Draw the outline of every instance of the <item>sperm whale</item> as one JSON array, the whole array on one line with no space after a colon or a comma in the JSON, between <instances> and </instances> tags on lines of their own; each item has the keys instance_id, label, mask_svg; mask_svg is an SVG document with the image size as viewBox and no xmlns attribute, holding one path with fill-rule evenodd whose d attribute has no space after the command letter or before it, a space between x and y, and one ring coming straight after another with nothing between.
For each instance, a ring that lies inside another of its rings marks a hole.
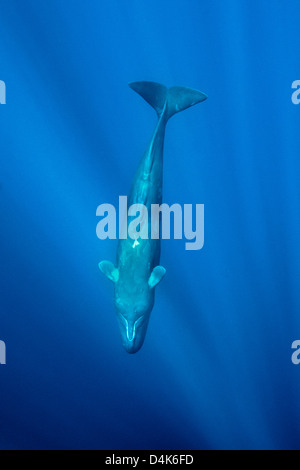
<instances>
[{"instance_id":1,"label":"sperm whale","mask_svg":"<svg viewBox=\"0 0 300 470\"><path fill-rule=\"evenodd\" d=\"M160 265L160 237L134 240L128 237L119 239L115 266L111 261L102 261L98 264L100 269L114 284L114 301L121 334L122 344L128 353L136 353L143 345L148 325L150 314L154 305L155 288L160 282L166 273L166 269ZM156 111L158 119L152 138L141 160L135 175L128 200L129 205L140 204L150 210L152 204L162 204L163 159L163 149L166 124L170 117L177 113L206 99L207 95L199 91L190 88L174 86L169 89L163 85L155 82L140 81L129 83L130 87L144 98Z\"/></svg>"}]
</instances>

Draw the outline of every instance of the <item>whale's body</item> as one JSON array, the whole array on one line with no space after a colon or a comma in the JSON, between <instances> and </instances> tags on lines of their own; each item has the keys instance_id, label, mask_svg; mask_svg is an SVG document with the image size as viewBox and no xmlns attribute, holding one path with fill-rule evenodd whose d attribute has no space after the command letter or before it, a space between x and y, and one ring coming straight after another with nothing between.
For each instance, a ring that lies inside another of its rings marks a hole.
<instances>
[{"instance_id":1,"label":"whale's body","mask_svg":"<svg viewBox=\"0 0 300 470\"><path fill-rule=\"evenodd\" d=\"M139 238L135 240L128 238L119 240L115 267L110 261L103 261L99 263L100 270L115 284L115 305L121 333L122 343L128 353L135 353L140 349L144 341L151 311L154 304L155 287L162 279L166 271L160 264L160 239L149 237L145 239ZM163 152L165 129L168 119L174 114L206 99L205 94L193 89L181 87L175 87L168 89L163 85L152 82L135 82L128 85L138 93L157 111L158 121L150 142L136 172L128 200L128 205L141 204L147 208L150 214L151 204L162 204L163 157ZM151 229L149 222L149 234Z\"/></svg>"}]
</instances>

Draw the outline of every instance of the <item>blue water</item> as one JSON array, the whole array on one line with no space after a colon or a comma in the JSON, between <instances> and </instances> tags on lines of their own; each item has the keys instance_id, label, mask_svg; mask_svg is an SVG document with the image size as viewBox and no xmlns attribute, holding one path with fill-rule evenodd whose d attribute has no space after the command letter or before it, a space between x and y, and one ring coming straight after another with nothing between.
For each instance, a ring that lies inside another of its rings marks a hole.
<instances>
[{"instance_id":1,"label":"blue water","mask_svg":"<svg viewBox=\"0 0 300 470\"><path fill-rule=\"evenodd\" d=\"M300 449L300 368L291 363L291 343L300 338L300 137L299 130L300 108L291 103L291 83L300 78L299 24L300 4L295 0L285 2L221 0L81 1L77 0L23 1L1 1L0 30L0 77L7 85L7 104L0 107L0 211L1 221L0 244L0 339L7 343L7 365L0 366L0 447L4 449L72 448L127 449ZM123 350L113 307L113 286L101 275L97 265L101 259L115 260L116 241L96 238L96 207L105 202L116 204L119 196L127 194L136 168L154 128L157 119L151 107L127 87L128 81L155 80L170 86L177 85L195 87L208 94L208 100L174 117L167 126L164 166L164 202L205 203L205 245L201 251L185 251L183 240L163 241L161 261L168 273L156 291L156 301L144 346L137 355L129 355Z\"/></svg>"}]
</instances>

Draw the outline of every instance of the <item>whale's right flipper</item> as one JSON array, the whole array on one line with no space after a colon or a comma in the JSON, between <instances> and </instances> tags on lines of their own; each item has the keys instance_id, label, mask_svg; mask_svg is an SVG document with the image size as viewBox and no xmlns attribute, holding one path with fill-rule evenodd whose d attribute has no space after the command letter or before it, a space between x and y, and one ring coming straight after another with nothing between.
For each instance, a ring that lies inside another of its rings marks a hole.
<instances>
[{"instance_id":1,"label":"whale's right flipper","mask_svg":"<svg viewBox=\"0 0 300 470\"><path fill-rule=\"evenodd\" d=\"M162 266L157 266L153 269L148 281L148 284L150 288L151 289L158 285L165 275L166 273L166 269Z\"/></svg>"},{"instance_id":2,"label":"whale's right flipper","mask_svg":"<svg viewBox=\"0 0 300 470\"><path fill-rule=\"evenodd\" d=\"M169 89L163 85L155 82L142 81L140 82L135 82L129 83L130 87L144 98L156 111L159 116L164 112L166 113L168 119L175 114L207 99L207 95L195 89L183 87L172 87Z\"/></svg>"}]
</instances>

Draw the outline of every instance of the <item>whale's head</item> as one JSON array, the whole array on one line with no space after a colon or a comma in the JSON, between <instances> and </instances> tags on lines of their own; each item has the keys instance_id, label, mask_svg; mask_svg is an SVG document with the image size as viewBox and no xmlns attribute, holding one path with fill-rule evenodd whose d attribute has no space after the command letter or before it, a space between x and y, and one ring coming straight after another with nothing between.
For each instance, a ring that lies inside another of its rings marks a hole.
<instances>
[{"instance_id":1,"label":"whale's head","mask_svg":"<svg viewBox=\"0 0 300 470\"><path fill-rule=\"evenodd\" d=\"M106 261L102 261L99 265L100 269L115 285L115 306L121 334L122 343L127 352L132 354L137 352L142 346L144 341L150 316L154 303L154 289L164 276L166 271L162 266L156 266L149 274L130 268L120 270L110 262Z\"/></svg>"}]
</instances>

